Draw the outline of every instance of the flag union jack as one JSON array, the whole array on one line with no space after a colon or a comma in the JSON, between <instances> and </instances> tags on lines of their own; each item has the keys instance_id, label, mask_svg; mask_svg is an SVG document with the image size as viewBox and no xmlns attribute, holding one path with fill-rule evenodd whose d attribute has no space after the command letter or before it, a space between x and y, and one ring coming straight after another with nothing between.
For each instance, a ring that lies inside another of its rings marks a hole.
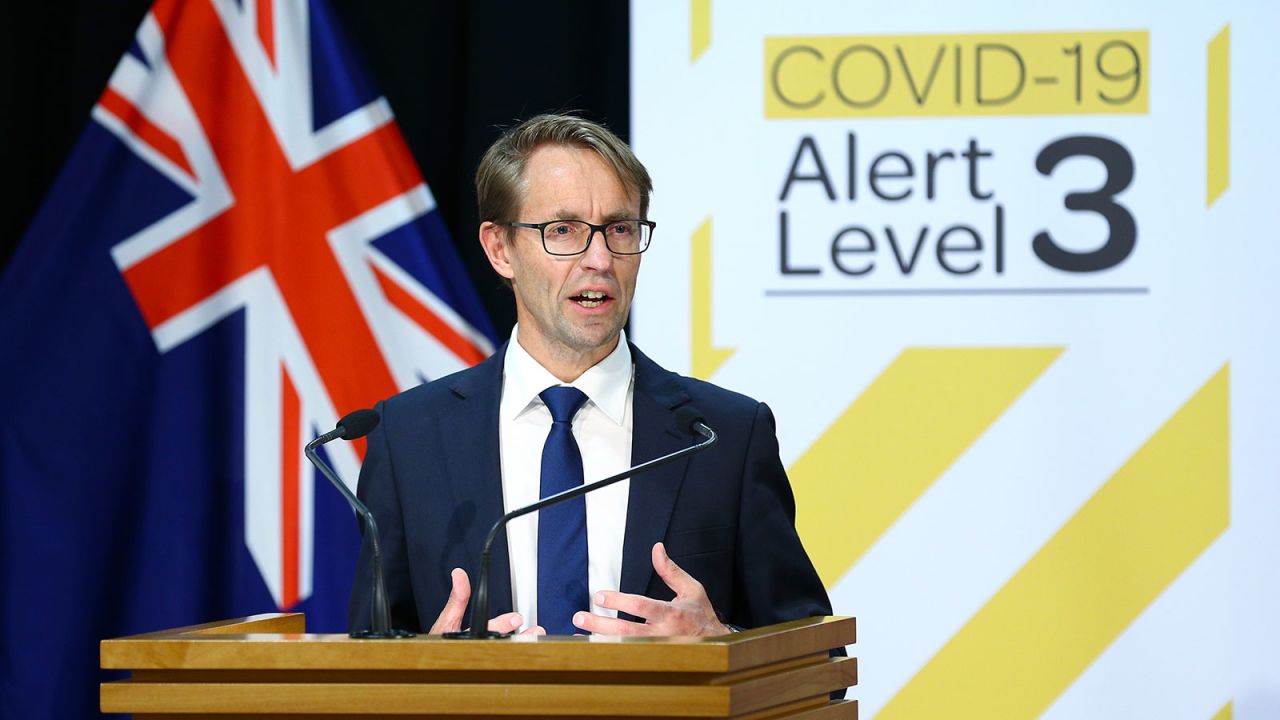
<instances>
[{"instance_id":1,"label":"flag union jack","mask_svg":"<svg viewBox=\"0 0 1280 720\"><path fill-rule=\"evenodd\" d=\"M416 168L385 98L373 97L362 74L328 49L339 37L321 6L305 2L160 0L147 15L91 116L180 192L182 200L111 247L110 253L160 353L171 353L235 312L244 311L243 426L245 544L278 607L289 608L308 597L312 588L314 482L302 454L303 443L347 413L421 382L472 365L493 351L493 340L435 212L435 200ZM328 451L338 472L353 488L363 445L337 444Z\"/></svg>"}]
</instances>

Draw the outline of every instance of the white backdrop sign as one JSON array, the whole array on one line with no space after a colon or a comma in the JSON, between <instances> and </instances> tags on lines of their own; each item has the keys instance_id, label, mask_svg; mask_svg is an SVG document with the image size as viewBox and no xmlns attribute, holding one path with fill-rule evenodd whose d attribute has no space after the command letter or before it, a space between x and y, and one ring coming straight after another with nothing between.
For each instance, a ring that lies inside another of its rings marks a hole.
<instances>
[{"instance_id":1,"label":"white backdrop sign","mask_svg":"<svg viewBox=\"0 0 1280 720\"><path fill-rule=\"evenodd\" d=\"M1006 3L694 2L635 2L632 10L633 141L655 178L655 244L644 260L632 335L658 362L767 401L777 413L782 454L797 494L799 529L840 614L857 615L860 713L881 718L1280 718L1280 379L1280 246L1275 238L1280 6L1269 3L1072 3L1070 7Z\"/></svg>"}]
</instances>

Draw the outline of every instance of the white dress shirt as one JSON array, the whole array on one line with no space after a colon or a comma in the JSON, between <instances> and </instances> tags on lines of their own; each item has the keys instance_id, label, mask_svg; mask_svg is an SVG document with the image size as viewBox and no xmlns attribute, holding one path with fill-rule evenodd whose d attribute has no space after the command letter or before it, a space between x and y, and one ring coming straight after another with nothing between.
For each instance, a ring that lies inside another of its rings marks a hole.
<instances>
[{"instance_id":1,"label":"white dress shirt","mask_svg":"<svg viewBox=\"0 0 1280 720\"><path fill-rule=\"evenodd\" d=\"M552 423L551 414L538 394L550 386L572 385L589 398L573 419L573 434L582 455L585 482L591 482L621 472L630 466L633 428L634 364L623 332L614 351L571 383L562 383L518 344L518 325L513 331L505 356L499 422L502 481L505 512L540 500L540 467L543 448ZM598 591L619 589L623 547L630 480L626 480L586 495L588 558L588 589L592 597ZM521 612L525 623L521 630L537 624L537 560L538 512L511 521L506 530L511 568L513 610ZM617 612L592 605L594 612L616 617Z\"/></svg>"}]
</instances>

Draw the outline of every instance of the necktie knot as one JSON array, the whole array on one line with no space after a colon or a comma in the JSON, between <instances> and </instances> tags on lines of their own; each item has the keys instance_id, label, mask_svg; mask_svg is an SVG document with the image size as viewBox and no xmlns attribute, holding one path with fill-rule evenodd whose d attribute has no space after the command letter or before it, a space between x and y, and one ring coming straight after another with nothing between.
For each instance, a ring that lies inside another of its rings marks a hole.
<instances>
[{"instance_id":1,"label":"necktie knot","mask_svg":"<svg viewBox=\"0 0 1280 720\"><path fill-rule=\"evenodd\" d=\"M542 391L539 396L547 406L552 416L553 423L571 423L574 416L587 399L586 395L576 388L568 386L553 386Z\"/></svg>"}]
</instances>

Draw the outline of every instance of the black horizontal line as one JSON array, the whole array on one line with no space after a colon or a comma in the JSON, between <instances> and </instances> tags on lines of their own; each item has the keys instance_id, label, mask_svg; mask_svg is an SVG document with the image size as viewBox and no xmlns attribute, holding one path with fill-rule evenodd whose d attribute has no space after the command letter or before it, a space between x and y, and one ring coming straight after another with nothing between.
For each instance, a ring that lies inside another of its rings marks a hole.
<instances>
[{"instance_id":1,"label":"black horizontal line","mask_svg":"<svg viewBox=\"0 0 1280 720\"><path fill-rule=\"evenodd\" d=\"M939 296L962 295L1145 295L1151 291L1148 287L1033 287L1029 288L887 288L871 289L867 288L819 289L765 289L765 297L859 296Z\"/></svg>"},{"instance_id":2,"label":"black horizontal line","mask_svg":"<svg viewBox=\"0 0 1280 720\"><path fill-rule=\"evenodd\" d=\"M1034 78L1034 82L1037 84L1057 84L1059 80L1057 77L1049 76L1042 76Z\"/></svg>"}]
</instances>

